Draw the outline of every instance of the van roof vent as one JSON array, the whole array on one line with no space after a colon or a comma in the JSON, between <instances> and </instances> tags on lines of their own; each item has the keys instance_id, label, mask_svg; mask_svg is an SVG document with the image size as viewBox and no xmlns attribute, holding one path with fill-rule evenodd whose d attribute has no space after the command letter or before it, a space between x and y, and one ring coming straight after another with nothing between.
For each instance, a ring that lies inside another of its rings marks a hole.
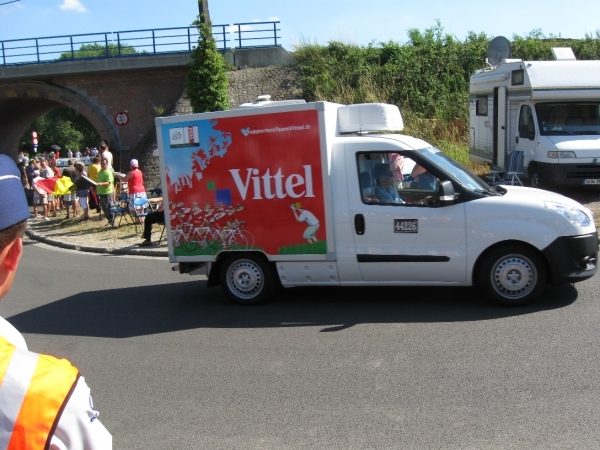
<instances>
[{"instance_id":1,"label":"van roof vent","mask_svg":"<svg viewBox=\"0 0 600 450\"><path fill-rule=\"evenodd\" d=\"M394 105L379 103L365 103L352 105L342 106L337 110L338 122L338 130L339 134L375 131L402 131L404 127L402 117L399 108Z\"/></svg>"},{"instance_id":2,"label":"van roof vent","mask_svg":"<svg viewBox=\"0 0 600 450\"><path fill-rule=\"evenodd\" d=\"M551 50L555 60L570 60L575 61L576 59L575 55L571 47L553 47Z\"/></svg>"}]
</instances>

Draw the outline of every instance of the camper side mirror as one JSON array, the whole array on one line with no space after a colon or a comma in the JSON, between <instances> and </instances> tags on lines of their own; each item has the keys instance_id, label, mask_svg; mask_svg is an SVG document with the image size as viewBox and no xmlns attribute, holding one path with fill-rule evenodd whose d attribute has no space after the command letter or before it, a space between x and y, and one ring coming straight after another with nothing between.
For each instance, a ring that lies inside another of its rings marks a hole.
<instances>
[{"instance_id":1,"label":"camper side mirror","mask_svg":"<svg viewBox=\"0 0 600 450\"><path fill-rule=\"evenodd\" d=\"M441 181L438 187L439 202L444 205L451 204L455 199L455 191L452 183L447 180L443 180L445 181Z\"/></svg>"}]
</instances>

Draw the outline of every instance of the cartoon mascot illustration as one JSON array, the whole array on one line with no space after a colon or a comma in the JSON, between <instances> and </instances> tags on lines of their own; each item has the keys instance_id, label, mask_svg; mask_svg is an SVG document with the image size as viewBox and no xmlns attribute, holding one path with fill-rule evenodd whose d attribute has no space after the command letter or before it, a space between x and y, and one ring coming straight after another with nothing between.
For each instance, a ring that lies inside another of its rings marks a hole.
<instances>
[{"instance_id":1,"label":"cartoon mascot illustration","mask_svg":"<svg viewBox=\"0 0 600 450\"><path fill-rule=\"evenodd\" d=\"M307 210L303 210L300 202L296 202L295 204L291 204L290 206L292 210L297 221L302 222L306 222L308 226L303 234L303 238L307 240L310 243L317 242L316 234L318 229L319 229L320 223L314 214Z\"/></svg>"}]
</instances>

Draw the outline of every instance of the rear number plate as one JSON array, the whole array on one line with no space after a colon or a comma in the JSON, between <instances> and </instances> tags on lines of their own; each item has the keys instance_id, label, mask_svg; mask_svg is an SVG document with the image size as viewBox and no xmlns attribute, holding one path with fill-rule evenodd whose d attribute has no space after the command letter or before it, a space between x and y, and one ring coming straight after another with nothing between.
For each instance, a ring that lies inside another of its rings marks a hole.
<instances>
[{"instance_id":1,"label":"rear number plate","mask_svg":"<svg viewBox=\"0 0 600 450\"><path fill-rule=\"evenodd\" d=\"M583 182L584 185L600 185L600 179L584 179Z\"/></svg>"}]
</instances>

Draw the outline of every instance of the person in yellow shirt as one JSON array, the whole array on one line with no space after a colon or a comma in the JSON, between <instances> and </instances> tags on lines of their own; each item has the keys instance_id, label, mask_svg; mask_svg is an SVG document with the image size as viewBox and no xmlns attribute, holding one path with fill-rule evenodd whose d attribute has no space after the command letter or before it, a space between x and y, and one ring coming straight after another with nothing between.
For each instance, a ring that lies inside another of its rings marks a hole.
<instances>
[{"instance_id":1,"label":"person in yellow shirt","mask_svg":"<svg viewBox=\"0 0 600 450\"><path fill-rule=\"evenodd\" d=\"M97 183L98 178L98 174L101 169L100 158L99 156L94 156L92 160L92 164L89 165L87 169L87 177L93 181ZM98 213L100 213L101 209L98 196L97 191L95 187L91 187L89 195L92 200L90 202L90 207L95 208Z\"/></svg>"},{"instance_id":2,"label":"person in yellow shirt","mask_svg":"<svg viewBox=\"0 0 600 450\"><path fill-rule=\"evenodd\" d=\"M97 182L98 174L99 171L101 170L100 157L97 156L92 159L92 164L88 166L87 171L87 175L92 181Z\"/></svg>"},{"instance_id":3,"label":"person in yellow shirt","mask_svg":"<svg viewBox=\"0 0 600 450\"><path fill-rule=\"evenodd\" d=\"M0 449L86 449L91 450L112 449L112 437L98 418L99 413L94 410L89 388L77 369L69 361L29 351L23 337L12 324L0 317ZM6 155L0 155L0 300L6 295L12 286L23 250L23 235L27 227L29 209L20 178L19 170L13 160Z\"/></svg>"}]
</instances>

